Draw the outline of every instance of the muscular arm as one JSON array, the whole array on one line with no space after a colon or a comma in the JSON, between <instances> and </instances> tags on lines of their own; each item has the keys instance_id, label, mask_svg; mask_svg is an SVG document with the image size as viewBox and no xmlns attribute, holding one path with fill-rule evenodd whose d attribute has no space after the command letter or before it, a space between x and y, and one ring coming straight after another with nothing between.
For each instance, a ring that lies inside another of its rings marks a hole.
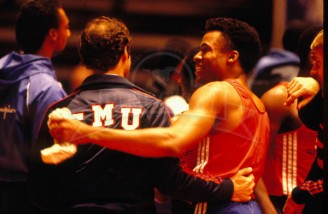
<instances>
[{"instance_id":1,"label":"muscular arm","mask_svg":"<svg viewBox=\"0 0 328 214\"><path fill-rule=\"evenodd\" d=\"M262 101L266 108L270 121L270 139L269 150L275 150L276 138L279 131L285 119L292 116L293 108L296 113L296 102L290 106L285 106L284 103L286 99L287 95L287 88L283 85L279 85L274 87L266 92L261 98ZM270 199L264 183L262 179L260 179L256 186L255 191L256 199L261 208L263 213L277 213L275 208ZM275 177L271 179L276 179ZM267 154L270 155L270 152Z\"/></svg>"},{"instance_id":2,"label":"muscular arm","mask_svg":"<svg viewBox=\"0 0 328 214\"><path fill-rule=\"evenodd\" d=\"M285 106L284 103L286 99L287 95L287 89L284 85L280 85L271 89L264 94L261 98L261 100L265 106L267 112L270 120L270 144L269 148L274 146L276 139L276 137L283 122L287 117L292 115L292 108L295 108L295 112L296 110L296 103L291 105L292 106Z\"/></svg>"},{"instance_id":3,"label":"muscular arm","mask_svg":"<svg viewBox=\"0 0 328 214\"><path fill-rule=\"evenodd\" d=\"M189 104L190 109L182 115L179 118L170 128L152 128L139 130L129 131L113 129L92 127L76 121L62 119L50 121L50 131L53 136L60 141L69 141L73 143L86 143L91 142L112 149L140 156L151 157L178 156L198 142L208 134L218 114L222 113L224 106L224 95L225 91L224 84L220 84L216 83L216 88L211 83L197 90L192 96Z\"/></svg>"},{"instance_id":4,"label":"muscular arm","mask_svg":"<svg viewBox=\"0 0 328 214\"><path fill-rule=\"evenodd\" d=\"M277 212L269 197L264 183L262 179L260 179L256 185L254 193L256 197L256 201L257 201L261 209L264 214L276 214Z\"/></svg>"}]
</instances>

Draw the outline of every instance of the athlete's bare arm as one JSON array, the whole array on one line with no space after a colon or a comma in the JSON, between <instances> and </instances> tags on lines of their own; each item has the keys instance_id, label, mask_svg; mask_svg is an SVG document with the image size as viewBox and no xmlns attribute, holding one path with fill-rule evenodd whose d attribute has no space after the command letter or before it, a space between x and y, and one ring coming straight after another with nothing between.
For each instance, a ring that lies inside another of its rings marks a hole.
<instances>
[{"instance_id":1,"label":"athlete's bare arm","mask_svg":"<svg viewBox=\"0 0 328 214\"><path fill-rule=\"evenodd\" d=\"M293 117L293 108L296 112L296 103L294 103L290 106L285 106L284 103L286 100L287 94L287 90L286 86L282 85L277 86L272 88L262 95L261 100L265 106L267 112L270 120L270 139L269 150L274 150L276 142L276 137L280 129L282 124L287 117ZM263 213L268 213L273 214L277 213L277 212L269 197L266 187L262 179L260 179L257 184L254 192L258 203L261 208Z\"/></svg>"},{"instance_id":2,"label":"athlete's bare arm","mask_svg":"<svg viewBox=\"0 0 328 214\"><path fill-rule=\"evenodd\" d=\"M226 92L224 83L211 83L202 87L195 92L191 98L189 105L189 110L182 114L179 118L171 127L165 128L149 128L130 131L114 129L94 127L88 126L81 122L77 121L62 119L57 120L53 119L49 121L49 125L50 131L54 138L60 141L67 141L78 144L91 142L112 149L140 156L155 157L178 156L198 142L208 134L213 125L216 118L227 106L224 99Z\"/></svg>"},{"instance_id":3,"label":"athlete's bare arm","mask_svg":"<svg viewBox=\"0 0 328 214\"><path fill-rule=\"evenodd\" d=\"M260 177L260 179L256 185L254 192L256 199L256 200L259 205L261 209L264 214L277 214L277 212L275 208L270 199L263 181Z\"/></svg>"},{"instance_id":4,"label":"athlete's bare arm","mask_svg":"<svg viewBox=\"0 0 328 214\"><path fill-rule=\"evenodd\" d=\"M287 117L292 117L293 112L293 108L296 111L296 103L291 104L291 106L285 106L284 103L286 101L287 95L287 90L286 86L280 85L269 90L265 93L262 95L261 100L265 106L267 112L270 120L270 145L272 146L274 145L276 140L276 136L282 124ZM297 114L296 112L294 113Z\"/></svg>"}]
</instances>

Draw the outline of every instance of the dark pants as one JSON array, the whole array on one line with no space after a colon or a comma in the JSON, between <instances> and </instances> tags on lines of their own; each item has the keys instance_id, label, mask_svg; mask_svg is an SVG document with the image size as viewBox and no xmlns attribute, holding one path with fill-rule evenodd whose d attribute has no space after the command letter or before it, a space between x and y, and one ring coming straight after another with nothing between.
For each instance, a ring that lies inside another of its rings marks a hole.
<instances>
[{"instance_id":1,"label":"dark pants","mask_svg":"<svg viewBox=\"0 0 328 214\"><path fill-rule=\"evenodd\" d=\"M282 213L283 208L285 205L287 198L287 196L285 195L281 196L270 196L270 199L273 204L275 207L278 213Z\"/></svg>"},{"instance_id":2,"label":"dark pants","mask_svg":"<svg viewBox=\"0 0 328 214\"><path fill-rule=\"evenodd\" d=\"M30 213L34 213L33 210L30 205L27 192L27 182L0 182L0 213Z\"/></svg>"}]
</instances>

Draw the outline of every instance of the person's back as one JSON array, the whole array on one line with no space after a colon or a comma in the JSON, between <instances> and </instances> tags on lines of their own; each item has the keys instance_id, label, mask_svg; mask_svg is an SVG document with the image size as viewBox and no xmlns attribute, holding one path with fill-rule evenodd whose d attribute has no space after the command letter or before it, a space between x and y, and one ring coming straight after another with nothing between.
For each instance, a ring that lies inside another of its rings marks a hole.
<instances>
[{"instance_id":1,"label":"person's back","mask_svg":"<svg viewBox=\"0 0 328 214\"><path fill-rule=\"evenodd\" d=\"M78 146L78 152L70 159L56 166L44 164L39 159L40 166L36 166L32 173L31 184L31 191L33 202L42 209L53 212L76 212L89 210L93 212L140 213L155 213L153 201L153 192L155 172L153 165L155 161L110 150L91 144ZM76 117L85 122L94 126L107 126L115 128L130 130L155 126L169 126L169 118L162 103L132 84L121 76L105 75L92 75L85 80L78 90L67 98L52 106L47 113L64 106L70 109ZM52 145L53 141L47 129L46 119L44 122L38 140L40 147L36 151L35 157L39 158L41 149ZM49 182L54 185L55 190L48 186ZM48 199L55 196L51 194L57 194L54 200Z\"/></svg>"},{"instance_id":2,"label":"person's back","mask_svg":"<svg viewBox=\"0 0 328 214\"><path fill-rule=\"evenodd\" d=\"M210 83L214 86L224 88L227 92L224 99L227 104L224 111L224 116L219 114L208 136L201 141L197 146L189 150L182 158L183 168L201 175L227 177L232 175L241 168L248 166L252 166L256 183L260 177L264 169L265 156L267 151L269 123L267 115L262 104L259 99L237 81L235 80L226 80L226 82L216 83ZM208 206L207 211L210 212L218 208L215 203L204 203L200 203L196 205L196 210L207 210L203 208Z\"/></svg>"},{"instance_id":3,"label":"person's back","mask_svg":"<svg viewBox=\"0 0 328 214\"><path fill-rule=\"evenodd\" d=\"M0 176L1 194L0 212L8 213L17 212L28 212L27 181L29 172L30 154L31 147L35 142L43 114L51 103L60 99L67 95L57 80L55 72L50 59L54 53L62 51L66 44L66 39L70 33L67 28L68 20L64 11L57 1L48 1L36 0L24 3L21 8L17 18L16 27L16 39L19 46L22 50L22 53L13 51L0 59L0 126L0 134L1 138L0 149ZM56 39L49 37L50 30Z\"/></svg>"},{"instance_id":4,"label":"person's back","mask_svg":"<svg viewBox=\"0 0 328 214\"><path fill-rule=\"evenodd\" d=\"M266 153L268 132L268 127L267 125L268 119L264 109L258 98L254 98L237 80L226 80L226 83L210 83L215 87L225 87L228 91L225 98L226 104L224 116L220 115L217 118L209 134L197 147L193 149L193 153L187 152L188 155L184 157L189 164L189 168L193 169L197 172L206 174L219 175L223 177L228 177L235 173L240 167L251 166L257 181L263 170L262 166L255 164L264 161L264 157ZM236 155L236 149L238 149L238 153Z\"/></svg>"}]
</instances>

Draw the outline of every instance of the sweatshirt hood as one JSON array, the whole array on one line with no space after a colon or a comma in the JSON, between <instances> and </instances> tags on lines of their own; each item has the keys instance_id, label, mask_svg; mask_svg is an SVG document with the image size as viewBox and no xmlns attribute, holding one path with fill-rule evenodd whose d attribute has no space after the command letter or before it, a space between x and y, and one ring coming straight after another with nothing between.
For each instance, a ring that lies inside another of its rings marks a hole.
<instances>
[{"instance_id":1,"label":"sweatshirt hood","mask_svg":"<svg viewBox=\"0 0 328 214\"><path fill-rule=\"evenodd\" d=\"M36 55L30 54L20 54L16 52L12 52L0 59L0 94L12 85L24 79L36 74L43 73L47 73L50 75L55 77L54 69L51 61L47 58Z\"/></svg>"}]
</instances>

